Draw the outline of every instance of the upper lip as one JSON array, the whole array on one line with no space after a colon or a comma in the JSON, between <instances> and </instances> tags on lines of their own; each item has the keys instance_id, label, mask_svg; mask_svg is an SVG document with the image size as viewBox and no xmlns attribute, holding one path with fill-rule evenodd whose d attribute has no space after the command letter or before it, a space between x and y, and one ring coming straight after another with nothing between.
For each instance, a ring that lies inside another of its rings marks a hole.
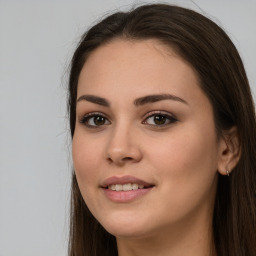
<instances>
[{"instance_id":1,"label":"upper lip","mask_svg":"<svg viewBox=\"0 0 256 256\"><path fill-rule=\"evenodd\" d=\"M135 177L126 175L127 176L120 176L122 177L114 176L110 177L106 179L102 182L101 187L105 188L111 185L116 184L121 184L121 185L130 183L142 185L145 187L149 187L154 185L142 180Z\"/></svg>"}]
</instances>

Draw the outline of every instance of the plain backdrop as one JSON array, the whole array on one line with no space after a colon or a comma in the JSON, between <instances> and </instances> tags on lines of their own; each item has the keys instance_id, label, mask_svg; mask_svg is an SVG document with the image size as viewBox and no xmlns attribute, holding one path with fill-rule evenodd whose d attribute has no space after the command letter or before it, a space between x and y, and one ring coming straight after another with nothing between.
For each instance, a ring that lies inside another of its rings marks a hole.
<instances>
[{"instance_id":1,"label":"plain backdrop","mask_svg":"<svg viewBox=\"0 0 256 256\"><path fill-rule=\"evenodd\" d=\"M101 17L116 10L126 10L133 5L153 1L97 0L90 1L64 0L46 1L18 0L0 1L0 132L0 256L59 256L66 255L69 223L69 209L70 175L72 164L70 153L70 143L66 110L66 93L68 64L81 34L92 24ZM245 65L252 89L256 93L256 1L226 0L196 0L192 1L166 1L166 2L188 7L206 15L223 27L238 48Z\"/></svg>"}]
</instances>

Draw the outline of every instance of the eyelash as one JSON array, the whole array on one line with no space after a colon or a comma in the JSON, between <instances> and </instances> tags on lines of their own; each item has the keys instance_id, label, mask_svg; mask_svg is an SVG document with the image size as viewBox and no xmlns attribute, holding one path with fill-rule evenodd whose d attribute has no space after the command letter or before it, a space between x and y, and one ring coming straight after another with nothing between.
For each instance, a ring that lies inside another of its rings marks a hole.
<instances>
[{"instance_id":1,"label":"eyelash","mask_svg":"<svg viewBox=\"0 0 256 256\"><path fill-rule=\"evenodd\" d=\"M149 112L146 116L146 117L142 123L142 124L146 124L154 128L162 128L172 124L178 121L173 115L171 115L163 111L152 111L154 112ZM85 125L86 127L95 129L100 128L102 127L100 126L112 124L111 123L105 115L99 112L94 112L84 115L80 121L80 123ZM147 120L150 118L157 117L164 117L165 119L165 123L166 121L169 123L159 124L160 125L154 124L147 124L146 121ZM104 124L100 125L93 125L89 124L90 119L98 117L105 119L104 120ZM106 124L106 120L108 123Z\"/></svg>"},{"instance_id":2,"label":"eyelash","mask_svg":"<svg viewBox=\"0 0 256 256\"><path fill-rule=\"evenodd\" d=\"M106 116L99 112L91 112L93 113L89 113L82 117L82 120L81 118L80 123L85 125L86 127L91 128L100 128L100 126L103 126L101 125L91 125L87 123L91 120L90 119L98 117L105 118L103 119L108 120L108 118ZM111 122L109 121L108 121L109 123Z\"/></svg>"},{"instance_id":3,"label":"eyelash","mask_svg":"<svg viewBox=\"0 0 256 256\"><path fill-rule=\"evenodd\" d=\"M162 128L170 125L178 121L177 118L170 114L164 111L152 111L154 112L149 112L146 117L142 123L145 124L146 124L146 120L148 120L150 118L159 116L157 117L164 117L167 122L167 123L156 125L158 124L152 125L154 124L147 124L150 126L154 128Z\"/></svg>"}]
</instances>

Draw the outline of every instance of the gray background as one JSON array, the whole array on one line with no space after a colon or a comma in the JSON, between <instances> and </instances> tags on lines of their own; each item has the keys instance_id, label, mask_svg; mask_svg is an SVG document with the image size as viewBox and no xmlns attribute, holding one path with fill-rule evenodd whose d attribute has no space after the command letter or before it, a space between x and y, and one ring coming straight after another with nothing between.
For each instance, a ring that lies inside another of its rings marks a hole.
<instances>
[{"instance_id":1,"label":"gray background","mask_svg":"<svg viewBox=\"0 0 256 256\"><path fill-rule=\"evenodd\" d=\"M138 4L142 1L121 1L114 0L74 1L68 0L56 1L0 0L0 149L0 256L57 256L66 255L68 231L69 202L71 162L65 101L67 78L66 70L72 53L80 36L88 26L104 14L117 9L125 10L132 4ZM255 70L256 60L256 1L220 0L196 0L192 1L165 1L189 7L207 15L225 29L241 53L253 91L256 92L256 74Z\"/></svg>"}]
</instances>

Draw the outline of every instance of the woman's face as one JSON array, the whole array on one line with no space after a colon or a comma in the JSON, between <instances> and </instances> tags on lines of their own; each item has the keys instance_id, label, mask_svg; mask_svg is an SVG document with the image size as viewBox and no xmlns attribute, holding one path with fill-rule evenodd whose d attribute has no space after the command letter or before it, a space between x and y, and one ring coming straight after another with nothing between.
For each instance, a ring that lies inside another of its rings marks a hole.
<instances>
[{"instance_id":1,"label":"woman's face","mask_svg":"<svg viewBox=\"0 0 256 256\"><path fill-rule=\"evenodd\" d=\"M201 89L196 75L192 68L173 51L155 40L135 41L127 41L119 39L97 49L90 55L83 68L79 77L76 109L77 117L73 141L73 161L78 184L85 202L96 219L104 226L106 230L118 237L144 237L150 234L164 233L171 230L187 228L191 225L204 223L211 219L214 202L217 179L217 171L220 152L220 147L216 136L213 117L213 109L208 99Z\"/></svg>"}]
</instances>

